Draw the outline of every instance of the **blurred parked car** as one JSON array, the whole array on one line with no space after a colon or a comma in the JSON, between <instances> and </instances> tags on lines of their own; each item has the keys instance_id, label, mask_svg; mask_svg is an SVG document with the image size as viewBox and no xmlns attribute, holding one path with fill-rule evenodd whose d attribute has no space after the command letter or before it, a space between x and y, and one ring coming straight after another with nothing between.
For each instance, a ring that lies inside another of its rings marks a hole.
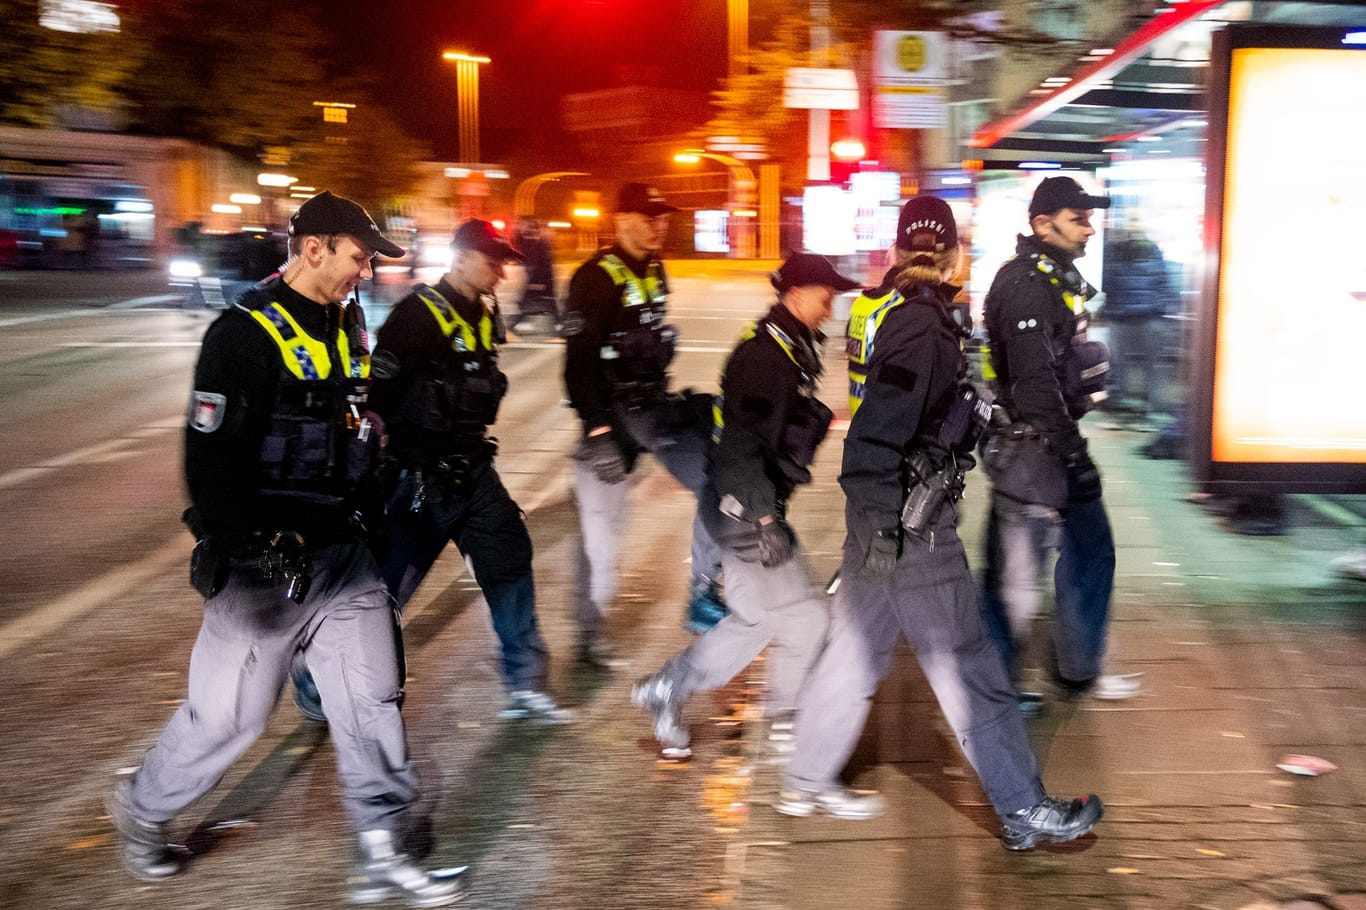
<instances>
[{"instance_id":1,"label":"blurred parked car","mask_svg":"<svg viewBox=\"0 0 1366 910\"><path fill-rule=\"evenodd\" d=\"M173 289L184 289L183 306L228 307L242 291L277 271L287 258L287 237L283 234L255 231L220 234L202 232L192 225L182 230L180 253L172 258L169 265L169 283Z\"/></svg>"}]
</instances>

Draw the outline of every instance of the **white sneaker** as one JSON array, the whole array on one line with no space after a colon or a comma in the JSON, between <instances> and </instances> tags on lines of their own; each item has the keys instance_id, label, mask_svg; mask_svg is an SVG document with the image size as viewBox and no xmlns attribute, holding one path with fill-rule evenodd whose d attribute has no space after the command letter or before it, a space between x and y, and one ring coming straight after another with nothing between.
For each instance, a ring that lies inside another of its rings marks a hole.
<instances>
[{"instance_id":1,"label":"white sneaker","mask_svg":"<svg viewBox=\"0 0 1366 910\"><path fill-rule=\"evenodd\" d=\"M573 719L573 711L559 706L544 692L533 690L519 690L511 692L511 704L498 715L506 719L525 719L540 725L556 725L570 723Z\"/></svg>"},{"instance_id":2,"label":"white sneaker","mask_svg":"<svg viewBox=\"0 0 1366 910\"><path fill-rule=\"evenodd\" d=\"M1119 675L1102 675L1096 678L1092 686L1086 694L1099 700L1123 700L1135 697L1142 693L1142 685L1139 679L1143 673L1132 673Z\"/></svg>"},{"instance_id":3,"label":"white sneaker","mask_svg":"<svg viewBox=\"0 0 1366 910\"><path fill-rule=\"evenodd\" d=\"M1360 581L1366 581L1366 547L1337 557L1330 562L1331 568L1338 574L1344 577Z\"/></svg>"}]
</instances>

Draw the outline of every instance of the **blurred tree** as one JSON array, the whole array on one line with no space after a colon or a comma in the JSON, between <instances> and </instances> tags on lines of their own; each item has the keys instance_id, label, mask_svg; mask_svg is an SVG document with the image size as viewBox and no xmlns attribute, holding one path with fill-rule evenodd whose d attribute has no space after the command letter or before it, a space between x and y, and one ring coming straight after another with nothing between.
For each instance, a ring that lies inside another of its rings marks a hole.
<instances>
[{"instance_id":1,"label":"blurred tree","mask_svg":"<svg viewBox=\"0 0 1366 910\"><path fill-rule=\"evenodd\" d=\"M54 30L40 25L41 0L0 0L0 122L14 125L49 128L69 125L113 129L122 125L130 104L125 91L151 47L141 34L132 30L79 32Z\"/></svg>"},{"instance_id":2,"label":"blurred tree","mask_svg":"<svg viewBox=\"0 0 1366 910\"><path fill-rule=\"evenodd\" d=\"M237 0L229 5L215 0L180 0L176 3L132 3L129 18L149 38L153 49L139 69L131 94L136 107L136 125L142 132L193 139L254 155L267 146L289 146L309 134L316 112L311 103L325 93L326 32L317 28L317 8L308 0L283 6L270 0Z\"/></svg>"},{"instance_id":3,"label":"blurred tree","mask_svg":"<svg viewBox=\"0 0 1366 910\"><path fill-rule=\"evenodd\" d=\"M139 130L153 134L178 136L226 148L258 160L269 150L283 151L288 160L280 167L310 183L376 205L412 191L416 163L429 155L370 94L368 87L382 82L357 72L335 79L331 73L348 69L329 46L329 33L317 24L326 18L320 0L298 0L286 7L272 0L180 0L175 5L145 0L133 3L133 16L149 36L153 49L140 68L132 93ZM355 104L345 125L325 124L317 101ZM243 28L243 23L262 23L262 28Z\"/></svg>"}]
</instances>

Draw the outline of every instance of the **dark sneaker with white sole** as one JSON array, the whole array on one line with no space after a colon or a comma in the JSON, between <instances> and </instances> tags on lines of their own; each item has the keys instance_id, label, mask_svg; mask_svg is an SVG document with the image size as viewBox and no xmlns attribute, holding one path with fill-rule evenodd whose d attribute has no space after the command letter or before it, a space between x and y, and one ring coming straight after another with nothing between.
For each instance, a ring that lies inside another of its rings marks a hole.
<instances>
[{"instance_id":1,"label":"dark sneaker with white sole","mask_svg":"<svg viewBox=\"0 0 1366 910\"><path fill-rule=\"evenodd\" d=\"M886 806L885 798L875 791L862 791L840 787L834 787L821 791L798 789L783 789L774 807L779 813L796 817L808 817L815 814L823 813L839 819L862 820L876 818L884 813Z\"/></svg>"},{"instance_id":2,"label":"dark sneaker with white sole","mask_svg":"<svg viewBox=\"0 0 1366 910\"><path fill-rule=\"evenodd\" d=\"M1003 816L1002 842L1005 849L1012 851L1024 851L1032 849L1040 842L1065 843L1086 835L1103 816L1103 806L1098 796L1092 794L1069 801L1053 797L1046 797L1034 806Z\"/></svg>"}]
</instances>

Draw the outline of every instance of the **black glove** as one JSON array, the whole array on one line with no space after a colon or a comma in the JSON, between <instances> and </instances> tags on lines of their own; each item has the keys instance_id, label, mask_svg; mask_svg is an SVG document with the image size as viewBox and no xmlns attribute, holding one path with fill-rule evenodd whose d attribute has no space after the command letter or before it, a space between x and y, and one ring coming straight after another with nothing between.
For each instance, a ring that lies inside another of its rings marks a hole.
<instances>
[{"instance_id":1,"label":"black glove","mask_svg":"<svg viewBox=\"0 0 1366 910\"><path fill-rule=\"evenodd\" d=\"M1086 451L1082 452L1069 458L1065 463L1068 503L1086 503L1098 501L1102 495L1102 490L1100 472Z\"/></svg>"},{"instance_id":2,"label":"black glove","mask_svg":"<svg viewBox=\"0 0 1366 910\"><path fill-rule=\"evenodd\" d=\"M619 484L626 480L626 466L619 447L611 430L594 435L585 436L580 447L579 458L588 463L598 479L607 484Z\"/></svg>"},{"instance_id":3,"label":"black glove","mask_svg":"<svg viewBox=\"0 0 1366 910\"><path fill-rule=\"evenodd\" d=\"M880 530L874 533L869 542L862 571L869 576L888 577L894 570L900 552L900 533L898 528Z\"/></svg>"},{"instance_id":4,"label":"black glove","mask_svg":"<svg viewBox=\"0 0 1366 910\"><path fill-rule=\"evenodd\" d=\"M792 559L796 550L796 537L789 525L781 519L775 518L767 524L761 523L757 525L759 558L761 565L768 568L773 568L784 564Z\"/></svg>"}]
</instances>

